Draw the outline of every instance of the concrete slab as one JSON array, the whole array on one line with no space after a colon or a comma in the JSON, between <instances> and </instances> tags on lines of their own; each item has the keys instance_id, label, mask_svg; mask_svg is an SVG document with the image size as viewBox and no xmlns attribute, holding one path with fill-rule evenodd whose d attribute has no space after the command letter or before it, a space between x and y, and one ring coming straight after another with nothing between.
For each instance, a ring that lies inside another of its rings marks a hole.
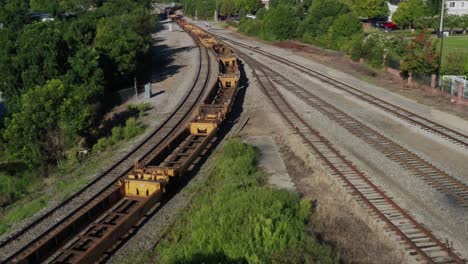
<instances>
[{"instance_id":1,"label":"concrete slab","mask_svg":"<svg viewBox=\"0 0 468 264\"><path fill-rule=\"evenodd\" d=\"M263 169L270 175L268 180L269 184L277 187L286 189L291 190L295 190L294 184L291 179L287 171L285 164L277 147L275 142L271 136L248 136L243 140L257 148L260 152L258 159L258 163L259 167Z\"/></svg>"}]
</instances>

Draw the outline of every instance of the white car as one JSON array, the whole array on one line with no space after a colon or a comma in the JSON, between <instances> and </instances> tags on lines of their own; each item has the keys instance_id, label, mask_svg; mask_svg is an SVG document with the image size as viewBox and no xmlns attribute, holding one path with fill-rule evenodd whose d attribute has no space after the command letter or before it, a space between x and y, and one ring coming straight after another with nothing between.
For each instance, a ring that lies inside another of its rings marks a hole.
<instances>
[{"instance_id":1,"label":"white car","mask_svg":"<svg viewBox=\"0 0 468 264\"><path fill-rule=\"evenodd\" d=\"M251 14L247 14L246 17L252 19L256 19L256 16Z\"/></svg>"}]
</instances>

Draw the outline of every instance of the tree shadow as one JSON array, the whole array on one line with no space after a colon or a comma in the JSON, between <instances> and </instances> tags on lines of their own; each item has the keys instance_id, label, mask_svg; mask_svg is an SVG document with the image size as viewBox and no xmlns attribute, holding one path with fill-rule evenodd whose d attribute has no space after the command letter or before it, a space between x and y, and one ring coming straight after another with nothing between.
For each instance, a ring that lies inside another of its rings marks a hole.
<instances>
[{"instance_id":1,"label":"tree shadow","mask_svg":"<svg viewBox=\"0 0 468 264\"><path fill-rule=\"evenodd\" d=\"M225 263L248 263L245 259L245 258L238 259L234 259L227 256L224 253L220 252L218 253L214 253L208 254L200 253L194 254L191 258L187 260L181 260L173 262L179 264L181 264L185 263L186 264L197 264L202 263L209 264L214 263L212 264Z\"/></svg>"},{"instance_id":2,"label":"tree shadow","mask_svg":"<svg viewBox=\"0 0 468 264\"><path fill-rule=\"evenodd\" d=\"M147 82L155 83L163 81L168 78L171 77L179 72L181 68L186 67L178 64L176 65L170 65L175 61L175 57L179 54L177 53L186 52L192 50L195 46L188 46L177 48L172 48L164 44L159 45L153 45L150 49L150 53L152 54L150 63L151 67L147 70L145 76L142 80L142 83L149 83Z\"/></svg>"}]
</instances>

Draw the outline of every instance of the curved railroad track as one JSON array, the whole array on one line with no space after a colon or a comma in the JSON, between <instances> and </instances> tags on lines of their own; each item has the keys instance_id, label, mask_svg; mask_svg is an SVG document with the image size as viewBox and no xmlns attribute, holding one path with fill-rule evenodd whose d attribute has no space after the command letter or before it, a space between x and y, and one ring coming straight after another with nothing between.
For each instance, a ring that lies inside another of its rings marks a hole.
<instances>
[{"instance_id":1,"label":"curved railroad track","mask_svg":"<svg viewBox=\"0 0 468 264\"><path fill-rule=\"evenodd\" d=\"M454 251L432 234L432 232L419 223L369 179L365 173L361 171L335 148L332 144L317 131L312 128L291 106L283 96L276 86L281 85L278 80L289 81L284 77L237 49L232 49L251 67L263 91L286 122L300 136L302 140L312 151L317 158L321 160L334 176L338 177L352 192L357 199L366 205L372 215L377 217L386 223L395 235L399 237L407 244L412 255L417 254L428 263L466 263Z\"/></svg>"},{"instance_id":2,"label":"curved railroad track","mask_svg":"<svg viewBox=\"0 0 468 264\"><path fill-rule=\"evenodd\" d=\"M68 238L69 234L49 240L63 230L63 226L74 223L67 231L73 232L94 219L96 211L90 210L94 206L100 206L99 210L106 206L110 206L109 202L101 204L95 204L115 191L115 185L117 180L128 173L131 169L135 160L139 160L143 166L160 152L163 145L178 131L185 128L186 123L195 108L201 101L203 95L208 87L211 69L208 50L193 37L199 51L199 63L197 67L197 73L194 79L193 85L173 112L156 128L149 135L117 162L105 170L95 179L70 197L24 227L19 231L10 235L0 242L0 263L12 262L19 256L30 254L32 249L47 241L47 247L56 248Z\"/></svg>"},{"instance_id":3,"label":"curved railroad track","mask_svg":"<svg viewBox=\"0 0 468 264\"><path fill-rule=\"evenodd\" d=\"M260 54L281 63L289 66L292 68L331 85L354 96L355 97L387 112L421 129L445 139L463 148L468 149L468 135L464 134L435 122L382 99L365 92L359 89L318 71L312 69L292 61L252 46L217 35L216 36L226 41L249 50Z\"/></svg>"},{"instance_id":4,"label":"curved railroad track","mask_svg":"<svg viewBox=\"0 0 468 264\"><path fill-rule=\"evenodd\" d=\"M370 145L390 159L412 173L412 174L421 179L437 190L446 193L460 203L463 207L468 208L468 186L464 183L448 174L448 173L420 157L416 154L401 146L385 136L345 113L301 86L286 78L266 65L262 64L266 71L270 74L273 81L292 93L312 107L320 112L330 119L338 124L354 135ZM251 50L254 48L247 48L246 49Z\"/></svg>"}]
</instances>

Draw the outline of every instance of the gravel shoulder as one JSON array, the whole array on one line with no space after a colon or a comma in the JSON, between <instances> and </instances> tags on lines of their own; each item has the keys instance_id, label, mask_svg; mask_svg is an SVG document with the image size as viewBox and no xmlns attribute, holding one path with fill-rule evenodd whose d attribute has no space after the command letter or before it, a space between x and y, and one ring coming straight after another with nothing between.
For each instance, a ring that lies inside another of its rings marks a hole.
<instances>
[{"instance_id":1,"label":"gravel shoulder","mask_svg":"<svg viewBox=\"0 0 468 264\"><path fill-rule=\"evenodd\" d=\"M339 247L340 254L347 262L372 263L376 259L380 259L382 263L414 263L414 258L406 254L402 245L384 231L384 226L370 217L363 208L357 204L339 181L330 174L324 171L320 163L316 161L297 136L285 124L259 89L248 65L244 65L247 76L248 86L241 116L237 119L233 128L230 133L237 134L248 141L255 140L265 147L259 147L261 164L263 157L270 157L263 160L264 167L271 175L270 182L275 184L275 179L278 175L282 180L281 185L289 188L292 181L293 188L306 198L318 200L319 206L314 216L313 223L309 231L314 233L319 232L325 241ZM190 198L190 189L191 184L202 184L210 165L211 156L190 183L168 203L124 246L111 258L110 263L131 263L135 260L134 256L150 253L163 237L164 233L184 207L189 206ZM278 164L271 165L272 162L278 163L279 157L284 165ZM334 230L332 233L326 230Z\"/></svg>"},{"instance_id":2,"label":"gravel shoulder","mask_svg":"<svg viewBox=\"0 0 468 264\"><path fill-rule=\"evenodd\" d=\"M262 50L269 52L281 57L285 58L333 77L347 83L368 93L402 107L444 125L468 135L468 115L460 107L454 106L450 108L445 105L442 109L448 111L442 111L436 98L431 104L429 100L416 100L411 97L406 97L409 93L399 93L399 90L394 87L384 87L362 80L357 72L346 72L342 69L331 68L336 66L332 58L328 60L320 60L306 52L280 48L252 37L246 36L233 31L214 26L211 32L225 37L234 39L239 42L256 47L261 47ZM407 89L400 89L403 91L409 90ZM426 96L422 94L421 98ZM453 111L449 110L453 107ZM352 68L352 65L347 68Z\"/></svg>"},{"instance_id":3,"label":"gravel shoulder","mask_svg":"<svg viewBox=\"0 0 468 264\"><path fill-rule=\"evenodd\" d=\"M453 243L454 248L466 258L468 254L468 236L466 238L468 218L468 212L449 197L428 186L425 182L415 177L409 171L387 158L381 153L321 114L289 92L282 90L285 96L301 115L307 121L338 147L343 154L365 171L370 178L380 186L401 206L407 210L420 222L425 224L430 229L443 241L447 240ZM344 94L334 91L330 87L315 80L297 73L268 59L250 52L250 56L264 61L266 65L285 75L298 84L324 99L349 115L374 129L409 150L446 171L452 176L468 184L466 161L468 157L465 151L454 147L433 137L399 122L382 111L367 107L367 105ZM248 52L241 48L243 52Z\"/></svg>"}]
</instances>

